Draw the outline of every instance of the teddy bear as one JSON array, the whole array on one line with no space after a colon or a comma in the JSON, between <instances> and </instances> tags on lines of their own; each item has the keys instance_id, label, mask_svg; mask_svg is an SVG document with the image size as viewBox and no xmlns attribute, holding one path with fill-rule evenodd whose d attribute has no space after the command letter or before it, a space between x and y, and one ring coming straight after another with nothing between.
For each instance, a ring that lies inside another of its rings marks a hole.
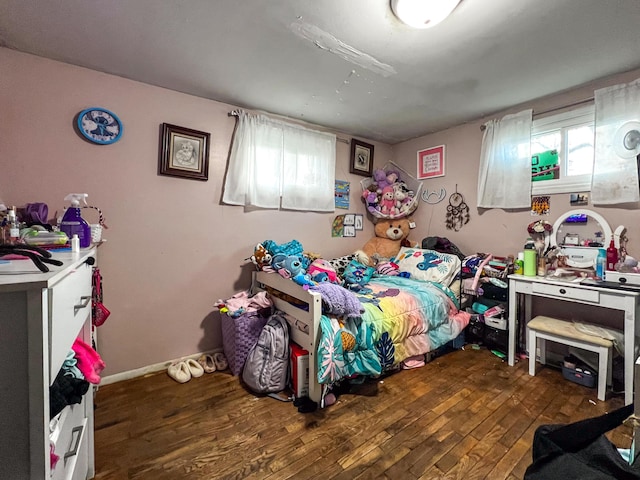
<instances>
[{"instance_id":1,"label":"teddy bear","mask_svg":"<svg viewBox=\"0 0 640 480\"><path fill-rule=\"evenodd\" d=\"M365 265L374 266L379 262L388 261L396 256L403 245L413 245L408 239L410 231L411 220L405 217L393 220L378 220L374 227L375 237L371 238L363 247L362 249L355 252L359 262Z\"/></svg>"},{"instance_id":2,"label":"teddy bear","mask_svg":"<svg viewBox=\"0 0 640 480\"><path fill-rule=\"evenodd\" d=\"M394 190L392 186L386 186L382 191L382 195L379 204L379 208L380 212L384 214L391 215L395 212L395 201Z\"/></svg>"},{"instance_id":3,"label":"teddy bear","mask_svg":"<svg viewBox=\"0 0 640 480\"><path fill-rule=\"evenodd\" d=\"M391 185L387 179L387 173L382 169L375 169L372 176L374 183L377 188L377 193L381 193L384 188Z\"/></svg>"}]
</instances>

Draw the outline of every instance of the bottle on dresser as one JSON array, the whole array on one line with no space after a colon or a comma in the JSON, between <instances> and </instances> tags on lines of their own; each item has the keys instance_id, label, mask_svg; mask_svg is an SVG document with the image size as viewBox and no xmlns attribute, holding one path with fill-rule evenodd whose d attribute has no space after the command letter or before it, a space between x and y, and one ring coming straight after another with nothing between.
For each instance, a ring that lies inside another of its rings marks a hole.
<instances>
[{"instance_id":1,"label":"bottle on dresser","mask_svg":"<svg viewBox=\"0 0 640 480\"><path fill-rule=\"evenodd\" d=\"M606 251L606 270L615 271L618 260L618 251L616 247L613 239L612 239L609 246Z\"/></svg>"},{"instance_id":2,"label":"bottle on dresser","mask_svg":"<svg viewBox=\"0 0 640 480\"><path fill-rule=\"evenodd\" d=\"M2 237L0 243L12 245L19 243L20 235L19 227L19 223L17 219L15 206L11 208L8 212L7 216L5 220L5 224L1 231Z\"/></svg>"}]
</instances>

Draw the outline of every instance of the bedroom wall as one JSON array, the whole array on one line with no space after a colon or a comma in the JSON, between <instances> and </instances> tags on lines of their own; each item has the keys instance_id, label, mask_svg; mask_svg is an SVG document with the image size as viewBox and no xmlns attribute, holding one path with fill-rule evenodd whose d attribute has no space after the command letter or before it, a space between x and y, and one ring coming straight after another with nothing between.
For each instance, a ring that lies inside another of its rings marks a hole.
<instances>
[{"instance_id":1,"label":"bedroom wall","mask_svg":"<svg viewBox=\"0 0 640 480\"><path fill-rule=\"evenodd\" d=\"M98 330L100 353L108 366L103 375L113 375L200 352L222 348L219 315L213 303L248 287L253 266L245 262L256 243L269 239L283 243L297 238L305 248L331 259L361 247L374 233L368 220L356 238L331 238L331 227L335 214L265 211L244 212L241 207L221 205L223 180L235 119L227 115L235 106L199 98L78 67L0 48L0 197L6 204L19 206L29 202L46 202L51 216L64 206L63 198L70 192L87 192L89 203L102 208L109 229L102 236L108 241L98 249L99 265L104 277L105 303L113 314ZM163 122L212 133L208 182L204 182L157 175L159 128ZM73 119L80 110L90 106L101 106L115 112L125 124L121 140L110 147L87 144L73 130ZM336 179L352 181L351 213L365 213L360 197L359 176L349 174L349 144L337 142ZM381 166L391 159L390 146L363 139L375 145L375 164ZM90 222L98 221L89 212L86 216ZM339 137L349 139L351 135L337 132Z\"/></svg>"},{"instance_id":2,"label":"bedroom wall","mask_svg":"<svg viewBox=\"0 0 640 480\"><path fill-rule=\"evenodd\" d=\"M442 187L447 191L443 202L433 205L422 202L413 216L417 224L414 235L417 239L428 236L446 236L465 253L487 252L499 255L515 254L521 250L528 235L525 228L536 219L527 211L506 211L499 209L479 211L477 207L477 183L482 137L481 125L491 119L531 107L536 113L568 105L593 97L595 89L640 79L640 69L587 84L576 89L512 108L503 112L440 132L410 140L393 146L393 155L396 163L415 175L417 170L417 151L434 146L446 145L446 176L423 181L423 190L440 192ZM596 211L605 218L613 230L620 225L627 226L629 242L629 254L640 260L640 225L638 221L638 205L620 207L594 207L590 201L588 206L573 207L569 202L569 194L551 195L551 210L547 218L552 224L563 213L576 208L586 208ZM449 197L457 188L470 208L470 221L457 232L445 229L445 216Z\"/></svg>"}]
</instances>

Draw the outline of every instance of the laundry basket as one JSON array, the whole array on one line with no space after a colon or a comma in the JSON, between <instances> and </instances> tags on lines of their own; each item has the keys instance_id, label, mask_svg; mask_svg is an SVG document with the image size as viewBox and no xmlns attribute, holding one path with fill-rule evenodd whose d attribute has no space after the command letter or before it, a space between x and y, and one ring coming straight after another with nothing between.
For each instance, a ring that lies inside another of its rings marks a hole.
<instances>
[{"instance_id":1,"label":"laundry basket","mask_svg":"<svg viewBox=\"0 0 640 480\"><path fill-rule=\"evenodd\" d=\"M407 197L403 200L394 199L394 207L389 211L381 211L382 199L380 193L371 188L376 185L374 178L370 177L364 179L360 182L362 187L363 193L362 199L367 205L367 210L373 217L381 219L391 219L402 218L412 214L417 209L421 195L422 183L417 180L407 172L393 162L389 162L384 166L383 170L388 173L393 171L398 173L399 177L398 181L394 185L394 190L401 189Z\"/></svg>"}]
</instances>

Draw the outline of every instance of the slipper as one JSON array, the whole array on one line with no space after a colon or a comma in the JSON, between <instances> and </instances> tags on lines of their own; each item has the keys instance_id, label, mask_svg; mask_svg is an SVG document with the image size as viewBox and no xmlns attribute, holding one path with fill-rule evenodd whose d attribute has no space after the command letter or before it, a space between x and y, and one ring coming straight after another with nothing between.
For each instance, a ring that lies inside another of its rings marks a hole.
<instances>
[{"instance_id":1,"label":"slipper","mask_svg":"<svg viewBox=\"0 0 640 480\"><path fill-rule=\"evenodd\" d=\"M203 368L205 373L212 373L216 371L216 366L214 360L212 356L207 354L204 354L199 357L198 362Z\"/></svg>"},{"instance_id":2,"label":"slipper","mask_svg":"<svg viewBox=\"0 0 640 480\"><path fill-rule=\"evenodd\" d=\"M204 368L195 360L191 358L186 360L186 364L190 372L191 376L195 378L200 377L204 374Z\"/></svg>"},{"instance_id":3,"label":"slipper","mask_svg":"<svg viewBox=\"0 0 640 480\"><path fill-rule=\"evenodd\" d=\"M228 363L223 353L219 352L213 354L213 358L217 370L226 370L228 367Z\"/></svg>"},{"instance_id":4,"label":"slipper","mask_svg":"<svg viewBox=\"0 0 640 480\"><path fill-rule=\"evenodd\" d=\"M188 367L185 362L179 362L169 366L167 372L170 377L179 383L185 383L191 379L191 374Z\"/></svg>"}]
</instances>

